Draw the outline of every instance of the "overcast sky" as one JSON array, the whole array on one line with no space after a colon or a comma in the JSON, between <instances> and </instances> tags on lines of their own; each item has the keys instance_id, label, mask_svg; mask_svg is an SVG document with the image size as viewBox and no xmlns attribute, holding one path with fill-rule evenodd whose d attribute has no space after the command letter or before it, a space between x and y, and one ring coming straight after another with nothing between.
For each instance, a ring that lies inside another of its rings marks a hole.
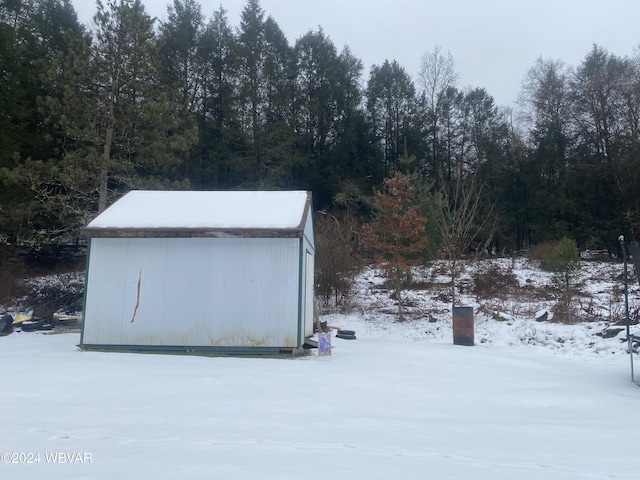
<instances>
[{"instance_id":1,"label":"overcast sky","mask_svg":"<svg viewBox=\"0 0 640 480\"><path fill-rule=\"evenodd\" d=\"M415 81L422 55L439 45L443 51L452 53L460 79L457 87L484 87L499 105L512 105L520 89L521 82L538 57L563 60L569 66L579 65L595 43L618 56L631 56L640 42L640 0L463 0L260 0L266 14L272 16L293 45L296 39L320 26L339 51L347 44L355 56L363 61L365 68L364 81L371 65L395 59ZM203 13L208 20L221 4L227 11L229 22L233 27L239 26L241 13L246 0L200 0ZM73 0L80 21L88 25L97 8L92 0ZM161 20L166 18L167 7L174 0L142 0L149 14Z\"/></svg>"}]
</instances>

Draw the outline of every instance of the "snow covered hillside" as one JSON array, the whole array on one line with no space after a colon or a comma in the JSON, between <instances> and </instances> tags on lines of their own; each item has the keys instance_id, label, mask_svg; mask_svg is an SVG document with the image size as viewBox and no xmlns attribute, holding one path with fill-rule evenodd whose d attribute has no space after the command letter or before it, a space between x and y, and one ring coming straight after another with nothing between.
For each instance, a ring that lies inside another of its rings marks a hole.
<instances>
[{"instance_id":1,"label":"snow covered hillside","mask_svg":"<svg viewBox=\"0 0 640 480\"><path fill-rule=\"evenodd\" d=\"M424 287L411 292L407 302L410 318L404 323L393 322L394 305L378 273L370 269L359 278L347 314L331 313L323 317L329 324L356 330L357 341L332 338L332 356L317 356L315 351L298 358L236 358L90 352L78 350L79 333L16 332L0 339L0 361L4 366L0 395L0 479L96 479L135 478L139 480L212 478L239 479L386 479L393 477L407 479L636 479L638 471L640 389L629 379L629 357L618 335L607 339L599 335L620 313L621 264L590 264L582 289L593 297L581 297L591 322L569 325L535 321L537 311L553 308L551 299L541 293L549 278L526 263L497 260L518 279L508 297L479 300L468 268L463 288L464 302L475 308L475 347L453 346L449 306L438 282L438 266L416 273L415 283ZM637 304L637 282L634 277L632 303Z\"/></svg>"},{"instance_id":2,"label":"snow covered hillside","mask_svg":"<svg viewBox=\"0 0 640 480\"><path fill-rule=\"evenodd\" d=\"M575 324L565 324L559 316L554 318L559 293L553 283L552 274L540 270L536 263L523 258L503 258L466 264L458 284L459 303L474 308L475 344L514 346L544 346L554 351L576 354L626 354L625 332L621 331L625 321L623 266L622 262L606 262L584 261L582 270L576 280L576 292L571 302L578 320ZM352 295L344 301L348 314L332 313L329 307L324 317L328 324L360 331L382 338L406 338L448 344L452 342L452 318L449 281L444 262L436 262L429 267L414 270L413 287L403 293L407 319L402 325L396 321L397 306L381 272L373 269L365 270L356 280ZM640 308L640 289L632 265L629 269L629 302L632 320L636 317ZM546 312L548 321L535 321ZM640 333L640 329L634 325L632 332Z\"/></svg>"}]
</instances>

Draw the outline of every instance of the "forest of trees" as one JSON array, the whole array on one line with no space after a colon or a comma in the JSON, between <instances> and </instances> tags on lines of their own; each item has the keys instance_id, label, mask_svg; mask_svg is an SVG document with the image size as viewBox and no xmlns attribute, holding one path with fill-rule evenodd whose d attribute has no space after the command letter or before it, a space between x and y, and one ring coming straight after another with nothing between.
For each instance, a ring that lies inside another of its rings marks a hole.
<instances>
[{"instance_id":1,"label":"forest of trees","mask_svg":"<svg viewBox=\"0 0 640 480\"><path fill-rule=\"evenodd\" d=\"M513 251L564 237L574 239L581 248L606 248L614 252L620 232L637 239L640 214L640 58L619 57L596 44L579 65L571 67L558 60L538 59L523 80L520 102L513 109L499 108L484 87L459 89L453 57L438 47L427 48L416 80L392 59L365 71L362 62L346 47L339 52L323 29L310 30L292 44L257 0L247 0L238 26L230 25L223 7L205 13L197 0L172 0L163 23L150 18L140 0L105 0L98 3L92 25L81 25L69 0L0 0L0 235L7 244L37 244L73 241L82 225L130 189L311 189L316 209L369 220L376 191L398 171L411 177L427 220L430 203L453 197L441 194L464 185L481 186L484 207L493 217L491 232L478 228L478 235L491 235L494 251Z\"/></svg>"}]
</instances>

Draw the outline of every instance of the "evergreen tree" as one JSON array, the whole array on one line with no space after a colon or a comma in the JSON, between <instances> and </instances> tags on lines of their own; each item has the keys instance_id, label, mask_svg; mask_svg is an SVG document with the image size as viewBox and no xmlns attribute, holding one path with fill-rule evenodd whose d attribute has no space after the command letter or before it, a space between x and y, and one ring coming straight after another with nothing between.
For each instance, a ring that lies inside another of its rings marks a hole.
<instances>
[{"instance_id":1,"label":"evergreen tree","mask_svg":"<svg viewBox=\"0 0 640 480\"><path fill-rule=\"evenodd\" d=\"M181 106L181 111L193 118L198 107L198 97L202 87L203 79L203 66L198 53L199 44L203 35L204 21L200 5L194 0L175 0L167 9L167 20L160 25L160 33L158 41L161 75L160 81L165 88L170 88L175 91ZM185 149L184 167L183 174L186 180L191 180L191 149Z\"/></svg>"},{"instance_id":2,"label":"evergreen tree","mask_svg":"<svg viewBox=\"0 0 640 480\"><path fill-rule=\"evenodd\" d=\"M613 245L617 230L621 231L625 224L623 213L629 209L625 193L628 180L624 176L630 171L625 167L631 159L627 155L632 129L629 125L629 88L633 83L636 74L630 61L611 54L599 46L595 45L571 77L570 86L571 111L576 135L575 155L578 182L583 190L581 210L589 216L585 219L598 237L599 242Z\"/></svg>"},{"instance_id":3,"label":"evergreen tree","mask_svg":"<svg viewBox=\"0 0 640 480\"><path fill-rule=\"evenodd\" d=\"M362 62L346 47L339 55L336 75L337 113L335 130L336 136L331 154L324 166L323 172L331 187L328 193L332 202L345 208L352 209L359 215L369 214L369 203L367 198L384 179L384 166L376 156L376 149L363 105L363 92L361 88Z\"/></svg>"},{"instance_id":4,"label":"evergreen tree","mask_svg":"<svg viewBox=\"0 0 640 480\"><path fill-rule=\"evenodd\" d=\"M310 31L297 40L295 47L297 63L296 93L295 102L297 149L298 155L301 162L298 174L305 183L316 192L321 202L330 202L335 191L329 173L332 151L335 144L338 113L337 79L339 62L336 48L330 38L326 36L323 29L316 31Z\"/></svg>"},{"instance_id":5,"label":"evergreen tree","mask_svg":"<svg viewBox=\"0 0 640 480\"><path fill-rule=\"evenodd\" d=\"M575 171L570 170L569 156L571 127L568 106L568 74L563 62L539 59L526 75L520 101L531 129L530 133L531 151L527 164L524 168L523 180L526 191L526 204L532 241L538 242L567 235L575 228L576 214L574 202L576 192L572 184L575 177Z\"/></svg>"},{"instance_id":6,"label":"evergreen tree","mask_svg":"<svg viewBox=\"0 0 640 480\"><path fill-rule=\"evenodd\" d=\"M184 107L189 113L193 113L197 106L197 98L202 79L201 71L202 67L197 56L198 47L202 34L204 20L199 3L194 0L174 0L172 5L167 8L167 20L160 25L159 32L159 52L163 77L163 82L174 85L180 93Z\"/></svg>"},{"instance_id":7,"label":"evergreen tree","mask_svg":"<svg viewBox=\"0 0 640 480\"><path fill-rule=\"evenodd\" d=\"M415 118L416 110L416 98L415 88L410 78L403 68L395 61L391 62L385 61L382 66L374 66L371 71L367 87L367 111L381 156L386 176L398 170L398 162L401 157L415 153L414 151L407 151L408 147L416 144Z\"/></svg>"},{"instance_id":8,"label":"evergreen tree","mask_svg":"<svg viewBox=\"0 0 640 480\"><path fill-rule=\"evenodd\" d=\"M479 230L474 240L482 245L493 239L496 223L505 225L507 220L500 218L506 213L504 209L497 207L503 205L508 196L509 189L513 179L510 174L508 157L509 149L509 129L504 113L497 108L492 97L482 87L467 91L464 97L464 130L469 132L463 136L467 141L467 146L462 147L466 154L461 152L460 157L465 159L464 171L477 175L479 183L486 186L479 216L483 218L491 217L492 221Z\"/></svg>"},{"instance_id":9,"label":"evergreen tree","mask_svg":"<svg viewBox=\"0 0 640 480\"><path fill-rule=\"evenodd\" d=\"M248 0L241 14L241 20L238 37L239 81L239 91L241 127L243 131L247 136L249 149L244 157L247 164L246 173L246 179L253 184L257 183L262 165L264 133L266 121L265 114L265 67L266 57L265 34L265 14L258 0Z\"/></svg>"},{"instance_id":10,"label":"evergreen tree","mask_svg":"<svg viewBox=\"0 0 640 480\"><path fill-rule=\"evenodd\" d=\"M198 106L196 116L199 134L199 144L190 176L199 188L227 188L240 186L246 179L245 162L241 161L246 155L248 141L241 127L239 87L239 55L236 38L226 16L226 11L221 6L214 14L204 30L198 49L199 62L202 66L202 81L197 100Z\"/></svg>"},{"instance_id":11,"label":"evergreen tree","mask_svg":"<svg viewBox=\"0 0 640 480\"><path fill-rule=\"evenodd\" d=\"M292 49L289 45L285 35L272 17L268 17L264 23L265 45L264 79L265 101L265 127L264 136L263 155L258 178L260 187L265 188L281 187L285 188L290 187L293 179L293 169L299 165L295 153L295 119L293 106L295 83L295 58Z\"/></svg>"},{"instance_id":12,"label":"evergreen tree","mask_svg":"<svg viewBox=\"0 0 640 480\"><path fill-rule=\"evenodd\" d=\"M83 35L83 30L70 3L65 0L17 0L0 2L0 107L0 210L0 230L6 235L21 242L40 242L38 232L57 228L62 220L55 218L47 218L48 203L41 196L33 177L37 175L40 167L47 168L61 157L60 140L51 128L46 112L42 108L42 99L57 94L54 87L47 80L47 72L58 57L68 51L74 39Z\"/></svg>"},{"instance_id":13,"label":"evergreen tree","mask_svg":"<svg viewBox=\"0 0 640 480\"><path fill-rule=\"evenodd\" d=\"M48 97L48 108L54 122L69 142L56 176L65 182L66 196L85 217L92 212L104 210L111 199L131 188L179 187L185 183L177 168L184 162L184 153L189 147L193 138L186 110L172 84L162 85L159 73L158 60L152 19L148 16L139 0L117 2L111 1L106 8L100 1L95 18L95 41L91 43L84 39L52 69L51 77L60 93L56 97Z\"/></svg>"}]
</instances>

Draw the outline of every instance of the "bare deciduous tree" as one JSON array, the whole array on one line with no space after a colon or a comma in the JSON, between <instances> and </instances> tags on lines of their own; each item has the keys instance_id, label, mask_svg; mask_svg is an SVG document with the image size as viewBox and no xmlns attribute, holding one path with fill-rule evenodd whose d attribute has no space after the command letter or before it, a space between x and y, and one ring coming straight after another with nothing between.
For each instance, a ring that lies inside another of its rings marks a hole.
<instances>
[{"instance_id":1,"label":"bare deciduous tree","mask_svg":"<svg viewBox=\"0 0 640 480\"><path fill-rule=\"evenodd\" d=\"M425 53L421 59L421 64L418 76L418 82L426 103L428 128L427 133L428 157L434 170L439 169L445 160L441 158L441 149L448 153L449 149L451 133L452 111L454 100L457 95L455 86L458 79L458 75L455 70L455 65L453 57L450 52L443 53L441 47L436 45L433 51Z\"/></svg>"},{"instance_id":2,"label":"bare deciduous tree","mask_svg":"<svg viewBox=\"0 0 640 480\"><path fill-rule=\"evenodd\" d=\"M491 241L495 227L494 213L492 206L487 206L484 196L484 185L479 182L475 174L464 176L460 173L450 182L440 181L441 188L437 193L439 224L442 241L442 253L448 261L448 266L452 287L452 305L456 305L456 280L461 272L460 261L469 250L474 241L480 241L480 245L475 249L476 254L483 252Z\"/></svg>"},{"instance_id":3,"label":"bare deciduous tree","mask_svg":"<svg viewBox=\"0 0 640 480\"><path fill-rule=\"evenodd\" d=\"M451 52L444 53L438 44L433 50L424 54L421 58L421 64L419 72L419 84L423 89L427 101L427 105L431 110L435 111L441 98L449 87L454 87L458 79L458 75L455 70L455 63Z\"/></svg>"},{"instance_id":4,"label":"bare deciduous tree","mask_svg":"<svg viewBox=\"0 0 640 480\"><path fill-rule=\"evenodd\" d=\"M329 302L332 296L336 307L340 305L348 295L354 282L358 269L357 251L360 240L358 219L349 211L331 213L323 210L316 213L316 259L315 263L317 294L323 298L325 306L329 306Z\"/></svg>"}]
</instances>

